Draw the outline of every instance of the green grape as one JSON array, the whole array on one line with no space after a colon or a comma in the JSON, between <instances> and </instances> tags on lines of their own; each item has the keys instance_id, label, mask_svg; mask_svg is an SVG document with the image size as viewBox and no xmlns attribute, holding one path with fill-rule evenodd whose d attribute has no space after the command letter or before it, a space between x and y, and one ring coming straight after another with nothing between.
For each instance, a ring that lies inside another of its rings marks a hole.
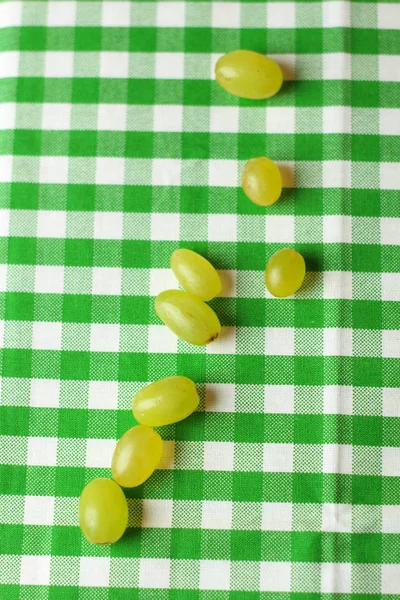
<instances>
[{"instance_id":1,"label":"green grape","mask_svg":"<svg viewBox=\"0 0 400 600\"><path fill-rule=\"evenodd\" d=\"M261 54L252 51L244 50L236 50L221 57L218 61L215 68L216 79L220 86L228 92L236 96L251 99L266 99L276 94L281 87L283 80L281 69L274 61Z\"/></svg>"},{"instance_id":2,"label":"green grape","mask_svg":"<svg viewBox=\"0 0 400 600\"><path fill-rule=\"evenodd\" d=\"M120 485L124 487L135 487L141 484L149 478L161 460L162 450L162 440L159 434L153 429L145 425L139 425L130 429L122 436L118 442L113 455L111 469L112 475L115 481Z\"/></svg>"},{"instance_id":3,"label":"green grape","mask_svg":"<svg viewBox=\"0 0 400 600\"><path fill-rule=\"evenodd\" d=\"M280 172L276 164L266 157L252 158L245 164L242 175L242 187L244 192L249 199L256 204L262 206L269 206L276 202L280 197L282 189L282 180Z\"/></svg>"},{"instance_id":4,"label":"green grape","mask_svg":"<svg viewBox=\"0 0 400 600\"><path fill-rule=\"evenodd\" d=\"M155 310L160 319L179 337L188 342L195 345L204 345L210 343L218 337L221 327L217 316L211 308L195 295L179 290L168 290L159 294L155 300Z\"/></svg>"},{"instance_id":5,"label":"green grape","mask_svg":"<svg viewBox=\"0 0 400 600\"><path fill-rule=\"evenodd\" d=\"M133 414L136 420L141 423L150 426L162 426L178 422L186 418L198 408L199 399L194 382L188 378L183 376L171 376L159 380L151 384L139 391L133 399L132 408Z\"/></svg>"},{"instance_id":6,"label":"green grape","mask_svg":"<svg viewBox=\"0 0 400 600\"><path fill-rule=\"evenodd\" d=\"M305 276L306 270L304 258L297 251L287 248L279 251L272 255L266 266L265 275L265 284L270 293L277 297L286 297L295 293L301 286Z\"/></svg>"},{"instance_id":7,"label":"green grape","mask_svg":"<svg viewBox=\"0 0 400 600\"><path fill-rule=\"evenodd\" d=\"M81 494L79 502L79 519L80 527L84 536L90 543L97 544L106 544L116 542L124 534L128 521L128 508L127 501L123 492L117 483L111 480L103 478L99 478L91 481L86 485Z\"/></svg>"},{"instance_id":8,"label":"green grape","mask_svg":"<svg viewBox=\"0 0 400 600\"><path fill-rule=\"evenodd\" d=\"M220 293L221 289L221 281L217 272L210 262L197 253L187 249L178 249L171 255L171 268L179 282L186 291L195 295L204 301L209 301Z\"/></svg>"}]
</instances>

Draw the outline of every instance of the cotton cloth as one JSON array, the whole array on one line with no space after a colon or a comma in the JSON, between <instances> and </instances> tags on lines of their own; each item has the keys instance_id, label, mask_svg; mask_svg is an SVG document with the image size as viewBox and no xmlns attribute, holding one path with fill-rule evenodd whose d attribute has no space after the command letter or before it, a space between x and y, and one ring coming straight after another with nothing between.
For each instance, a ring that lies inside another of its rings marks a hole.
<instances>
[{"instance_id":1,"label":"cotton cloth","mask_svg":"<svg viewBox=\"0 0 400 600\"><path fill-rule=\"evenodd\" d=\"M129 600L347 600L400 598L400 349L399 318L400 282L400 142L400 4L395 2L281 1L0 1L0 288L1 336L0 599ZM161 466L144 485L128 491L130 518L127 534L113 546L92 546L81 536L77 515L78 499L84 484L96 477L107 477L115 441L134 424L131 399L146 383L174 374L188 375L199 385L200 410L181 423L159 429L165 441ZM210 303L220 317L224 334L207 348L188 345L174 337L155 315L153 299L162 290L178 287L168 262L177 247L192 248L210 260L222 274L223 293ZM227 94L214 81L213 68L219 55L241 48L265 53L281 65L285 80L280 93L265 101L240 100ZM263 270L269 257L284 246L298 249L308 262L305 284L294 298L274 299L265 291ZM266 155L280 166L285 186L279 202L265 210L252 204L240 189L240 174L246 159Z\"/></svg>"}]
</instances>

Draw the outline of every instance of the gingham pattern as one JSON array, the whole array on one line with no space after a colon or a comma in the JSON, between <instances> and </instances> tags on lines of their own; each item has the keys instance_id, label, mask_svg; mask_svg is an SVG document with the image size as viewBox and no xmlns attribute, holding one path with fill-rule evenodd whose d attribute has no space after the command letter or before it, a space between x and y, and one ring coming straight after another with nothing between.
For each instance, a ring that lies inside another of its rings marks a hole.
<instances>
[{"instance_id":1,"label":"gingham pattern","mask_svg":"<svg viewBox=\"0 0 400 600\"><path fill-rule=\"evenodd\" d=\"M400 137L400 8L397 2L251 2L1 1L0 6L0 330L2 379L0 417L0 598L33 600L52 599L348 600L400 598L400 336L399 331L400 265ZM159 429L166 442L161 468L140 488L128 491L130 514L129 532L115 546L95 547L86 542L77 526L77 501L83 485L96 476L107 476L116 439L134 423L130 410L132 395L148 382L175 373L191 376L199 385L201 410L182 423ZM218 267L224 280L224 295L211 303L221 318L225 335L207 348L192 347L172 336L154 315L153 296L177 284L169 268L170 253L179 246L197 249ZM281 92L266 102L237 100L213 82L212 67L220 54L240 47L268 53L280 63L286 76ZM285 185L282 200L266 211L248 202L238 186L242 166L249 157L267 155L281 166ZM274 299L264 290L263 271L268 256L289 244L303 253L309 266L305 285L294 299Z\"/></svg>"}]
</instances>

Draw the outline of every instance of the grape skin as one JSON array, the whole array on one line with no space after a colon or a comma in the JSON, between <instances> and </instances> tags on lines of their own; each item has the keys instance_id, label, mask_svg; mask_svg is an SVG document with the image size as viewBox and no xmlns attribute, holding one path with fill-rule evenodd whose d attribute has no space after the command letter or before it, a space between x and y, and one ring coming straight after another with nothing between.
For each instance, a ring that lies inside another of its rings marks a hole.
<instances>
[{"instance_id":1,"label":"grape skin","mask_svg":"<svg viewBox=\"0 0 400 600\"><path fill-rule=\"evenodd\" d=\"M91 481L86 485L81 494L79 502L79 521L82 532L85 537L90 543L97 544L104 544L113 543L120 539L125 531L128 521L128 505L124 494L120 487L114 481L104 478L99 478Z\"/></svg>"},{"instance_id":2,"label":"grape skin","mask_svg":"<svg viewBox=\"0 0 400 600\"><path fill-rule=\"evenodd\" d=\"M204 301L209 301L220 293L221 289L221 281L217 272L211 263L203 257L197 253L187 249L177 249L171 256L170 262L172 270L184 290L197 296Z\"/></svg>"},{"instance_id":3,"label":"grape skin","mask_svg":"<svg viewBox=\"0 0 400 600\"><path fill-rule=\"evenodd\" d=\"M196 410L199 403L199 399L194 382L188 378L183 376L171 376L159 380L147 386L138 392L133 400L132 407L133 414L136 420L141 423L152 427L168 425L183 420Z\"/></svg>"},{"instance_id":4,"label":"grape skin","mask_svg":"<svg viewBox=\"0 0 400 600\"><path fill-rule=\"evenodd\" d=\"M218 337L221 327L217 316L211 308L195 295L179 290L166 290L158 295L155 300L155 310L160 319L179 337L191 344L198 345L204 345L213 341Z\"/></svg>"},{"instance_id":5,"label":"grape skin","mask_svg":"<svg viewBox=\"0 0 400 600\"><path fill-rule=\"evenodd\" d=\"M265 275L265 283L267 288L271 294L277 297L286 297L295 293L302 286L306 271L305 261L301 254L292 249L287 248L279 251L272 255L266 266Z\"/></svg>"},{"instance_id":6,"label":"grape skin","mask_svg":"<svg viewBox=\"0 0 400 600\"><path fill-rule=\"evenodd\" d=\"M276 202L280 197L282 190L282 179L279 169L275 163L266 157L252 158L245 164L242 175L242 187L245 194L251 201L260 206L269 206Z\"/></svg>"},{"instance_id":7,"label":"grape skin","mask_svg":"<svg viewBox=\"0 0 400 600\"><path fill-rule=\"evenodd\" d=\"M224 55L217 61L215 69L216 79L220 86L228 92L236 96L249 99L266 99L276 94L281 87L283 80L281 69L273 60L253 51L243 50L237 50Z\"/></svg>"},{"instance_id":8,"label":"grape skin","mask_svg":"<svg viewBox=\"0 0 400 600\"><path fill-rule=\"evenodd\" d=\"M162 440L159 434L153 429L145 425L139 425L130 429L122 436L118 442L113 455L111 469L113 478L121 487L135 487L142 484L145 480L149 478L161 460L162 452Z\"/></svg>"}]
</instances>

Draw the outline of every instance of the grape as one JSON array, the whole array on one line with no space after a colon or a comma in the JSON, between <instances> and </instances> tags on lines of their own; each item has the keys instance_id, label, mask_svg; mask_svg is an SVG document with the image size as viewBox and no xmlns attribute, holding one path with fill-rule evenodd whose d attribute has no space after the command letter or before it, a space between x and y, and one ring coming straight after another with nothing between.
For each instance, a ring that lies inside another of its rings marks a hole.
<instances>
[{"instance_id":1,"label":"grape","mask_svg":"<svg viewBox=\"0 0 400 600\"><path fill-rule=\"evenodd\" d=\"M265 275L265 283L267 288L271 294L277 297L286 297L295 293L302 285L305 275L306 270L304 258L297 251L287 248L279 251L272 255L266 266Z\"/></svg>"},{"instance_id":2,"label":"grape","mask_svg":"<svg viewBox=\"0 0 400 600\"><path fill-rule=\"evenodd\" d=\"M216 79L220 86L228 92L236 96L251 99L263 99L268 98L276 94L281 87L283 79L282 73L280 67L272 60L261 54L252 51L244 50L236 50L221 57L218 61L215 68Z\"/></svg>"},{"instance_id":3,"label":"grape","mask_svg":"<svg viewBox=\"0 0 400 600\"><path fill-rule=\"evenodd\" d=\"M204 301L209 301L220 293L221 289L221 281L217 272L210 262L197 253L187 249L178 249L171 255L171 268L179 282L185 290L197 296Z\"/></svg>"},{"instance_id":4,"label":"grape","mask_svg":"<svg viewBox=\"0 0 400 600\"><path fill-rule=\"evenodd\" d=\"M128 522L128 508L127 501L123 492L117 483L111 480L103 478L99 478L91 481L86 485L81 494L79 502L79 521L82 532L85 537L90 543L97 544L104 544L116 542L124 533Z\"/></svg>"},{"instance_id":5,"label":"grape","mask_svg":"<svg viewBox=\"0 0 400 600\"><path fill-rule=\"evenodd\" d=\"M133 399L132 409L134 417L138 422L150 426L161 426L175 423L184 419L190 415L197 407L199 403L199 399L194 382L188 378L183 376L171 376L157 381L140 390Z\"/></svg>"},{"instance_id":6,"label":"grape","mask_svg":"<svg viewBox=\"0 0 400 600\"><path fill-rule=\"evenodd\" d=\"M252 158L245 164L242 175L242 183L243 191L250 200L256 204L262 206L267 206L276 202L281 195L282 187L282 180L280 172L275 163L266 157Z\"/></svg>"},{"instance_id":7,"label":"grape","mask_svg":"<svg viewBox=\"0 0 400 600\"><path fill-rule=\"evenodd\" d=\"M160 319L178 336L189 343L196 345L204 345L210 343L218 337L221 327L217 316L211 308L196 296L187 292L176 290L167 290L159 294L155 300L155 310Z\"/></svg>"},{"instance_id":8,"label":"grape","mask_svg":"<svg viewBox=\"0 0 400 600\"><path fill-rule=\"evenodd\" d=\"M139 425L130 429L122 436L118 442L113 455L111 469L114 480L120 485L124 487L135 487L141 484L150 477L160 461L162 453L162 440L159 434L153 429L145 425Z\"/></svg>"}]
</instances>

